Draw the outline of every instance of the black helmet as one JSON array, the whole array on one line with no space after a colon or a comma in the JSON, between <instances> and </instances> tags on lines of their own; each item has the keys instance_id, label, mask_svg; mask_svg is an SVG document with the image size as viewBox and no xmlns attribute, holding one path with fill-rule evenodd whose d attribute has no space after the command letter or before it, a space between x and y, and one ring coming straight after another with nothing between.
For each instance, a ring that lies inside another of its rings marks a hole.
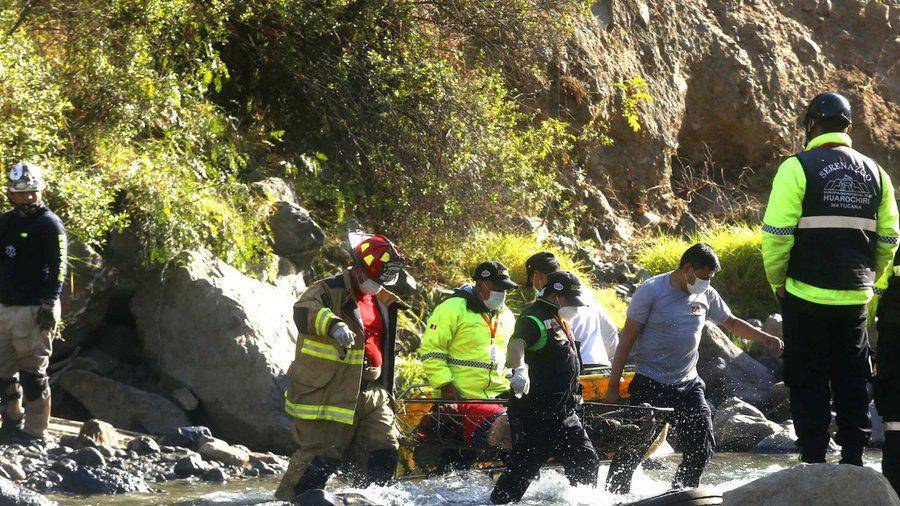
<instances>
[{"instance_id":1,"label":"black helmet","mask_svg":"<svg viewBox=\"0 0 900 506\"><path fill-rule=\"evenodd\" d=\"M829 92L817 95L809 104L804 119L804 126L808 131L812 129L813 125L829 120L843 122L842 129L852 124L852 113L849 101L843 96L839 94Z\"/></svg>"}]
</instances>

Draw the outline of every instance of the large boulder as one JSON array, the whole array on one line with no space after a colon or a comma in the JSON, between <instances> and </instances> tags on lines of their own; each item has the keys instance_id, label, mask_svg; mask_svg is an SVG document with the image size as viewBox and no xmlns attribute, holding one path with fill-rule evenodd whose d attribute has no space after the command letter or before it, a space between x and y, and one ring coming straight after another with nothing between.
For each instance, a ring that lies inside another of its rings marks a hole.
<instances>
[{"instance_id":1,"label":"large boulder","mask_svg":"<svg viewBox=\"0 0 900 506\"><path fill-rule=\"evenodd\" d=\"M231 441L239 441L253 448L288 451L292 448L290 420L283 410L287 382L286 373L293 357L296 328L292 320L293 299L281 289L245 276L206 251L181 253L169 267L162 282L150 283L135 296L132 305L144 354L160 375L191 388L215 433Z\"/></svg>"},{"instance_id":2,"label":"large boulder","mask_svg":"<svg viewBox=\"0 0 900 506\"><path fill-rule=\"evenodd\" d=\"M119 428L157 434L170 434L176 432L178 428L190 424L185 414L177 405L160 395L144 391L133 387L98 375L88 371L73 369L64 373L60 379L60 386L77 400L95 417L108 422Z\"/></svg>"},{"instance_id":3,"label":"large boulder","mask_svg":"<svg viewBox=\"0 0 900 506\"><path fill-rule=\"evenodd\" d=\"M271 203L283 201L295 204L297 203L295 192L291 186L281 178L275 177L270 177L250 184L252 193L266 201Z\"/></svg>"},{"instance_id":4,"label":"large boulder","mask_svg":"<svg viewBox=\"0 0 900 506\"><path fill-rule=\"evenodd\" d=\"M284 201L275 202L268 222L272 237L273 251L277 254L288 259L295 264L298 269L303 270L310 266L316 254L324 243L324 234L322 230L312 219L308 211L293 203Z\"/></svg>"},{"instance_id":5,"label":"large boulder","mask_svg":"<svg viewBox=\"0 0 900 506\"><path fill-rule=\"evenodd\" d=\"M756 480L723 494L723 506L766 506L778 504L795 505L837 506L851 504L864 504L872 506L900 506L900 500L888 481L882 474L870 468L845 465L822 464L801 465L777 472Z\"/></svg>"},{"instance_id":6,"label":"large boulder","mask_svg":"<svg viewBox=\"0 0 900 506\"><path fill-rule=\"evenodd\" d=\"M731 397L737 397L759 408L765 408L768 402L770 389L776 382L774 375L764 366L739 348L715 325L708 322L704 328L699 347L699 360L697 366L698 373L706 384L708 399L717 404Z\"/></svg>"},{"instance_id":7,"label":"large boulder","mask_svg":"<svg viewBox=\"0 0 900 506\"><path fill-rule=\"evenodd\" d=\"M748 451L752 450L767 437L783 432L783 428L779 425L766 419L760 411L751 405L733 397L725 402L716 412L713 418L713 427L717 448L726 451Z\"/></svg>"}]
</instances>

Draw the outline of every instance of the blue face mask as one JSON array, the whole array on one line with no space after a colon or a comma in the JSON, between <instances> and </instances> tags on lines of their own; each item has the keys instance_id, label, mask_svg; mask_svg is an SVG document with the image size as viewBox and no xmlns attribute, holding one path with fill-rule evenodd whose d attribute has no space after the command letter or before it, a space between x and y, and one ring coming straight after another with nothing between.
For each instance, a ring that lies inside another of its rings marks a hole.
<instances>
[{"instance_id":1,"label":"blue face mask","mask_svg":"<svg viewBox=\"0 0 900 506\"><path fill-rule=\"evenodd\" d=\"M544 291L543 289L538 289L534 288L535 297L537 298L542 296Z\"/></svg>"}]
</instances>

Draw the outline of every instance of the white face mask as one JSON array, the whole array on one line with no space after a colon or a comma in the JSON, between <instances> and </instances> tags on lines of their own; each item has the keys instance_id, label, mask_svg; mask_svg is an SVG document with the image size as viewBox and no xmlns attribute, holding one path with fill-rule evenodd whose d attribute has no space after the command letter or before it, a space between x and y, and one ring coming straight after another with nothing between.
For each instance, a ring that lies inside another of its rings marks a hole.
<instances>
[{"instance_id":1,"label":"white face mask","mask_svg":"<svg viewBox=\"0 0 900 506\"><path fill-rule=\"evenodd\" d=\"M375 295L382 290L382 285L367 277L360 285L360 289L363 293L371 295Z\"/></svg>"},{"instance_id":2,"label":"white face mask","mask_svg":"<svg viewBox=\"0 0 900 506\"><path fill-rule=\"evenodd\" d=\"M491 310L495 311L500 309L504 305L506 298L506 291L491 291L489 296L484 302L487 307Z\"/></svg>"},{"instance_id":3,"label":"white face mask","mask_svg":"<svg viewBox=\"0 0 900 506\"><path fill-rule=\"evenodd\" d=\"M577 307L571 306L565 306L558 309L558 315L563 321L570 322L574 319L577 313Z\"/></svg>"},{"instance_id":4,"label":"white face mask","mask_svg":"<svg viewBox=\"0 0 900 506\"><path fill-rule=\"evenodd\" d=\"M700 278L696 277L696 273L694 273L695 277L695 282L692 284L687 282L687 288L689 292L693 295L700 295L704 293L709 289L711 282L710 280Z\"/></svg>"}]
</instances>

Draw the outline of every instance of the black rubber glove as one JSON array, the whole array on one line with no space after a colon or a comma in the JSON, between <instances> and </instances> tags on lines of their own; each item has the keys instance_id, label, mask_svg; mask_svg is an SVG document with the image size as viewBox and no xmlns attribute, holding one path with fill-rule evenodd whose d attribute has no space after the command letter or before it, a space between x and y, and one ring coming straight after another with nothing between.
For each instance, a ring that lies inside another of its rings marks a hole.
<instances>
[{"instance_id":1,"label":"black rubber glove","mask_svg":"<svg viewBox=\"0 0 900 506\"><path fill-rule=\"evenodd\" d=\"M35 320L37 324L42 331L48 331L54 329L57 323L53 305L44 305L40 306L36 315Z\"/></svg>"}]
</instances>

